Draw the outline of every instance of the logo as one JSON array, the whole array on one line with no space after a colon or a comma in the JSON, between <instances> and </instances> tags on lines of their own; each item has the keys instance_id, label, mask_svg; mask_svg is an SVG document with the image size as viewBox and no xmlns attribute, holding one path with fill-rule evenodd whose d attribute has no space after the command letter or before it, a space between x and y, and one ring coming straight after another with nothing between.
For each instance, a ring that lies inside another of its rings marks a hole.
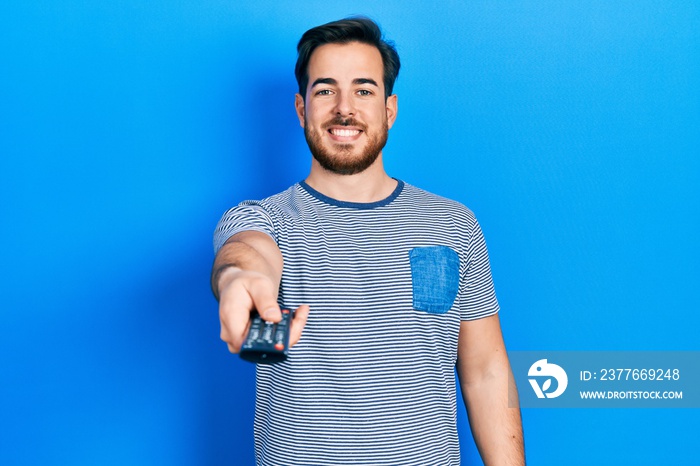
<instances>
[{"instance_id":1,"label":"logo","mask_svg":"<svg viewBox=\"0 0 700 466\"><path fill-rule=\"evenodd\" d=\"M535 362L530 368L528 372L528 377L536 377L528 379L538 398L555 398L561 395L565 391L568 384L568 378L566 373L563 368L555 364L548 363L546 359L542 359ZM551 391L552 379L556 379L556 386L555 390ZM538 379L546 378L540 387Z\"/></svg>"}]
</instances>

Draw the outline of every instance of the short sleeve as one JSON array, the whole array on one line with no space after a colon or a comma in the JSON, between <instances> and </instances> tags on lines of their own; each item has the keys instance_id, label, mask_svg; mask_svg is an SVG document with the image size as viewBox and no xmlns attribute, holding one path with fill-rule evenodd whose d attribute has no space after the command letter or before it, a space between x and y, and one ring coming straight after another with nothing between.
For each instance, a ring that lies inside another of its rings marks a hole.
<instances>
[{"instance_id":1,"label":"short sleeve","mask_svg":"<svg viewBox=\"0 0 700 466\"><path fill-rule=\"evenodd\" d=\"M492 315L500 311L494 288L486 243L480 225L474 220L467 250L467 267L460 284L461 306L461 320L474 320Z\"/></svg>"},{"instance_id":2,"label":"short sleeve","mask_svg":"<svg viewBox=\"0 0 700 466\"><path fill-rule=\"evenodd\" d=\"M219 221L215 229L213 242L215 254L220 249L229 238L239 232L252 230L266 233L276 240L273 221L270 215L260 204L255 201L245 201L240 204L226 211Z\"/></svg>"}]
</instances>

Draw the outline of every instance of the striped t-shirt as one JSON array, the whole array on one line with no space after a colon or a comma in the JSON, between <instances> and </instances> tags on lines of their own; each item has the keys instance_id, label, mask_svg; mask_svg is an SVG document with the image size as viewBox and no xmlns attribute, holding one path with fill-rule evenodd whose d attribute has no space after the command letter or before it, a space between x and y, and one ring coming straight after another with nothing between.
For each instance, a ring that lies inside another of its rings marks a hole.
<instances>
[{"instance_id":1,"label":"striped t-shirt","mask_svg":"<svg viewBox=\"0 0 700 466\"><path fill-rule=\"evenodd\" d=\"M303 182L261 201L245 201L225 213L216 228L214 244L217 251L231 235L248 229L268 233L276 242L285 258L278 303L289 310L306 303L312 308L300 341L292 348L286 362L257 366L257 389L254 427L256 460L259 466L394 465L460 465L457 433L455 368L460 321L482 318L498 311L484 238L473 213L462 205L399 181L390 197L375 203L347 203L328 198Z\"/></svg>"}]
</instances>

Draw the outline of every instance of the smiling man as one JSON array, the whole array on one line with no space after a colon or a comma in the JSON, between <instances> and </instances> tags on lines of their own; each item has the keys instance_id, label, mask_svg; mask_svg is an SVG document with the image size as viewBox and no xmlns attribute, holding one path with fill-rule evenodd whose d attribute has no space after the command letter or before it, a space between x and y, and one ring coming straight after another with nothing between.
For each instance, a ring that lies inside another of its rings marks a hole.
<instances>
[{"instance_id":1,"label":"smiling man","mask_svg":"<svg viewBox=\"0 0 700 466\"><path fill-rule=\"evenodd\" d=\"M460 465L456 418L457 370L475 441L486 465L524 465L523 441L519 408L512 406L516 387L509 387L510 368L501 333L486 246L478 223L467 207L390 177L384 170L382 152L399 109L393 87L400 65L398 54L371 20L353 17L307 30L298 44L296 111L313 157L309 177L281 193L259 201L245 201L225 213L216 228L212 287L220 303L221 337L233 353L239 352L250 325L251 312L257 311L266 321L279 322L282 308L295 309L288 359L280 363L258 365L256 379L255 449L257 465Z\"/></svg>"},{"instance_id":2,"label":"smiling man","mask_svg":"<svg viewBox=\"0 0 700 466\"><path fill-rule=\"evenodd\" d=\"M308 63L307 75L315 78L307 90L299 90L305 94L296 94L296 109L314 160L321 167L311 171L312 175L326 172L342 175L354 175L372 168L383 173L382 163L376 163L387 140L388 130L395 120L397 95L385 96L384 86L380 78L383 74L383 61L378 49L368 44L354 42L345 44L326 44L316 48Z\"/></svg>"}]
</instances>

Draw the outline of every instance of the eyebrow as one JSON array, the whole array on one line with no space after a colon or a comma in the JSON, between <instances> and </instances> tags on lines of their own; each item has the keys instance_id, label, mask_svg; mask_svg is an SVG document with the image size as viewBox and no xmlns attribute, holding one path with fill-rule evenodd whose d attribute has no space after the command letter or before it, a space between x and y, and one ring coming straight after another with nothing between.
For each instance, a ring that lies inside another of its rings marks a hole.
<instances>
[{"instance_id":1,"label":"eyebrow","mask_svg":"<svg viewBox=\"0 0 700 466\"><path fill-rule=\"evenodd\" d=\"M336 85L339 83L333 78L317 78L313 83L311 87L313 88L317 85L322 84ZM356 85L369 84L374 86L379 87L376 81L370 78L357 78L353 80L353 84Z\"/></svg>"},{"instance_id":2,"label":"eyebrow","mask_svg":"<svg viewBox=\"0 0 700 466\"><path fill-rule=\"evenodd\" d=\"M368 84L376 86L374 87L379 87L377 83L377 82L372 79L368 78L358 78L354 80L353 79L353 84L357 85L360 84Z\"/></svg>"}]
</instances>

